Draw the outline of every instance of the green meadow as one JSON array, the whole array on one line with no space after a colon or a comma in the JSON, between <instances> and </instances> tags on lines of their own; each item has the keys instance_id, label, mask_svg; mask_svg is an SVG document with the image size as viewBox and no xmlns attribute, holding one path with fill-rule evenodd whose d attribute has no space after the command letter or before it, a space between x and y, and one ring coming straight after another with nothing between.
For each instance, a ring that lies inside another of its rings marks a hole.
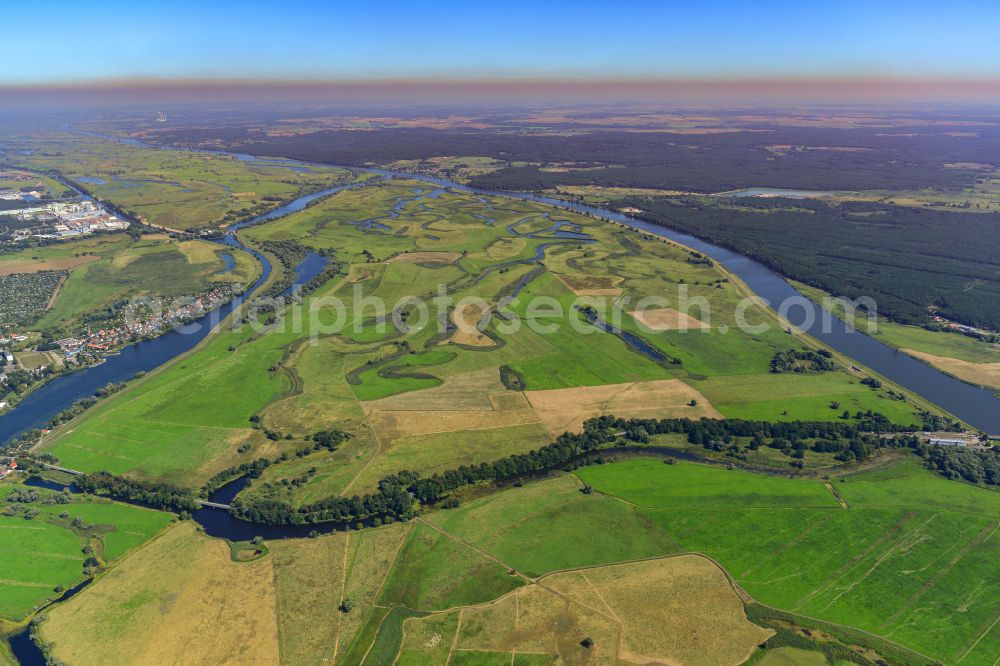
<instances>
[{"instance_id":1,"label":"green meadow","mask_svg":"<svg viewBox=\"0 0 1000 666\"><path fill-rule=\"evenodd\" d=\"M520 397L499 383L499 368L505 365L521 376L528 391L623 385L668 379L688 384L723 416L774 420L839 419L843 411L880 411L902 425L917 421L915 406L859 384L858 375L845 369L815 374L772 374L768 365L776 352L807 344L775 327L754 337L735 327L742 290L715 266L697 259L685 248L586 217L530 202L467 195L400 178L339 192L299 212L240 232L247 242L293 241L309 249L332 251L341 273L303 299L304 317L323 326L318 336L295 326L292 316L257 331L248 326L215 334L200 347L107 400L52 436L45 447L71 469L102 470L196 487L227 466L297 450L315 431L337 427L353 435L338 451L313 453L270 467L249 490L298 505L338 493L368 491L384 476L405 468L430 473L529 450L551 439L527 394ZM387 320L394 305L443 293L453 300L478 299L491 310L477 325L478 344L439 328L438 317L456 317L452 311L406 309L406 330L397 330ZM117 283L103 266L118 261L121 271L134 270L152 283L174 266L157 244L116 248L131 254L128 262L112 256L76 269L87 271L67 284L67 290ZM648 329L629 314L644 298L666 295L668 308L681 296L707 303L699 315L708 328L685 331ZM593 305L606 318L676 362L653 359L585 320L580 306ZM556 222L577 224L594 242L554 237L551 232ZM666 416L683 414L687 400L676 405L649 404ZM754 306L745 313L750 323L777 323ZM189 247L187 258L213 256ZM538 246L548 244L541 261L534 260ZM91 301L104 297L101 288L88 292Z\"/></svg>"},{"instance_id":2,"label":"green meadow","mask_svg":"<svg viewBox=\"0 0 1000 666\"><path fill-rule=\"evenodd\" d=\"M841 509L822 481L779 478L686 463L666 465L658 461L640 459L585 468L576 474L598 492L586 495L572 477L561 477L475 500L456 510L435 513L428 520L450 534L531 576L568 568L696 550L714 558L756 601L806 616L863 629L946 663L992 664L1000 645L995 619L1000 608L990 591L1000 584L995 564L1000 548L995 533L1000 522L1000 493L941 479L910 460L832 481L849 506Z\"/></svg>"},{"instance_id":3,"label":"green meadow","mask_svg":"<svg viewBox=\"0 0 1000 666\"><path fill-rule=\"evenodd\" d=\"M70 496L67 503L50 502L51 498L58 498L61 494L39 489L30 489L38 494L38 499L31 502L12 502L8 499L11 493L27 491L27 487L10 483L0 484L0 499L5 500L5 511L0 511L0 555L4 564L0 585L0 617L18 621L34 608L59 594L58 590L70 588L84 578L84 562L88 556L82 549L89 546L103 563L111 563L151 538L173 519L170 514L94 498ZM13 512L13 508L30 510L34 515L28 520L22 511Z\"/></svg>"}]
</instances>

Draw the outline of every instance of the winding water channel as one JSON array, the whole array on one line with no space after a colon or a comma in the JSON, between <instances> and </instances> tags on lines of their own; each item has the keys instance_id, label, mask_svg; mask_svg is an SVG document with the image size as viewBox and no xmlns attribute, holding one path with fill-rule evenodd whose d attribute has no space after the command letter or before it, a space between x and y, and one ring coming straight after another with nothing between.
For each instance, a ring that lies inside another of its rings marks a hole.
<instances>
[{"instance_id":1,"label":"winding water channel","mask_svg":"<svg viewBox=\"0 0 1000 666\"><path fill-rule=\"evenodd\" d=\"M802 295L777 273L748 257L690 235L638 219L619 212L528 193L491 191L467 186L445 179L373 168L344 167L389 178L402 178L424 182L455 191L483 196L500 196L550 205L627 225L687 246L711 258L743 281L755 294L776 311L784 303L794 302L795 306L782 313L791 323L831 347L929 401L942 407L975 427L992 434L1000 434L1000 400L991 391L965 383L851 328ZM262 275L244 295L196 321L183 332L171 331L159 337L129 346L100 365L57 377L35 391L13 409L0 417L0 443L29 429L42 427L56 414L110 382L125 381L141 371L148 371L191 349L265 281L272 270L266 258L241 243L234 232L239 228L276 219L303 209L315 200L357 185L353 183L311 193L258 217L231 227L220 242L251 253L263 266ZM323 268L314 260L307 271L297 271L296 283L305 282ZM294 160L280 160L281 164L307 169L318 165ZM240 160L261 161L268 159L239 153L228 153ZM174 150L113 137L102 137L163 150ZM557 227L554 235L567 238L580 236Z\"/></svg>"},{"instance_id":2,"label":"winding water channel","mask_svg":"<svg viewBox=\"0 0 1000 666\"><path fill-rule=\"evenodd\" d=\"M368 168L346 167L357 171L424 182L456 191L484 196L500 196L546 204L631 226L689 247L713 259L742 280L760 298L774 309L794 298L795 307L782 314L795 325L827 345L945 409L975 427L996 435L1000 432L1000 400L990 391L959 381L850 327L833 317L834 326L822 325L831 317L772 270L745 256L695 237L631 217L623 213L527 193L501 192L473 188L440 178ZM252 254L262 265L261 275L243 295L186 326L183 332L172 330L159 337L131 345L99 365L53 378L0 418L0 443L31 429L45 426L56 414L109 383L125 381L141 371L149 371L192 349L267 280L273 268L265 256L243 245L236 236L238 228L270 221L301 210L318 199L358 185L354 183L313 192L256 218L230 227L220 243ZM299 537L346 528L346 524L334 523L294 526L262 526L238 520L226 510L204 507L191 516L212 536L244 541L258 535L268 539ZM12 651L22 664L44 664L43 656L24 631L11 638ZM296 269L294 283L303 284L324 269L326 261L312 253ZM218 489L209 499L227 505L249 480L240 478ZM546 231L556 238L586 240L586 236L557 222ZM283 159L279 162L306 170L315 164ZM684 458L688 454L667 449L652 451L665 456ZM61 488L59 484L36 479L29 483L42 487ZM231 152L236 158L251 161L267 159ZM530 261L544 260L545 244Z\"/></svg>"}]
</instances>

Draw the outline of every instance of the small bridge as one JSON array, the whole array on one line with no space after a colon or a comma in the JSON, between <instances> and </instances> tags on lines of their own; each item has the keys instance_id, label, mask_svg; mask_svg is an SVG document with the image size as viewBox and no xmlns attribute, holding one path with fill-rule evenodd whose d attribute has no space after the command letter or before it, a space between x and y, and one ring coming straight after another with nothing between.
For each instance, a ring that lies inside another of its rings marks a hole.
<instances>
[{"instance_id":1,"label":"small bridge","mask_svg":"<svg viewBox=\"0 0 1000 666\"><path fill-rule=\"evenodd\" d=\"M48 469L62 472L76 476L81 476L85 473L78 470L76 470L65 468L48 463L38 462L44 467ZM204 507L208 507L231 511L232 507L231 505L205 500L197 499L196 502Z\"/></svg>"},{"instance_id":2,"label":"small bridge","mask_svg":"<svg viewBox=\"0 0 1000 666\"><path fill-rule=\"evenodd\" d=\"M196 500L201 506L227 510L227 511L232 510L232 506L230 505L204 500Z\"/></svg>"},{"instance_id":3,"label":"small bridge","mask_svg":"<svg viewBox=\"0 0 1000 666\"><path fill-rule=\"evenodd\" d=\"M81 476L85 473L80 471L61 467L47 463L39 462L45 468L66 473L72 475L77 476Z\"/></svg>"}]
</instances>

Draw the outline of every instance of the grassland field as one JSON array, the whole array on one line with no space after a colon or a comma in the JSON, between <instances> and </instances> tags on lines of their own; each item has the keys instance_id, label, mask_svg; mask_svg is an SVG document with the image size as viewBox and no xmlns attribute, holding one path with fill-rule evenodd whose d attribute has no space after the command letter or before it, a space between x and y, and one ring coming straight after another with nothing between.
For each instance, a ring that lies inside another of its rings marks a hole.
<instances>
[{"instance_id":1,"label":"grassland field","mask_svg":"<svg viewBox=\"0 0 1000 666\"><path fill-rule=\"evenodd\" d=\"M241 232L250 243L290 239L315 249L332 249L344 266L342 274L305 298L304 308L331 332L313 338L279 322L262 335L247 327L214 335L199 350L110 399L52 437L45 448L72 469L104 470L195 487L230 465L294 450L318 429L340 428L354 435L339 451L316 453L270 467L248 490L298 505L335 493L371 491L381 477L409 466L424 474L496 458L537 447L561 427L542 412L540 391L566 390L563 401L583 400L583 390L594 396L634 395L635 414L670 416L716 415L777 420L839 418L829 405L836 400L850 412L876 410L903 424L917 421L914 406L859 384L859 375L846 370L810 375L776 375L768 371L774 352L807 343L777 329L754 337L736 330L734 310L742 292L714 266L692 261L687 249L535 203L462 194L401 179L341 192L298 213ZM512 331L499 316L479 326L495 343L489 347L470 347L438 334L433 318L402 333L380 323L364 299L381 298L391 307L401 299L434 295L441 285L454 299L477 298L495 305L522 280L529 281L506 308L525 324ZM650 331L631 318L626 302L680 287L710 303L710 314L695 313L711 327L687 331ZM629 348L622 340L587 323L574 305L577 296L569 286L599 275L613 275L622 294L588 298L628 330L680 364L661 363ZM595 242L551 237L554 222L578 224ZM511 366L525 378L526 392L510 391L499 382L499 366ZM622 404L601 396L582 415L606 413ZM249 421L253 417L291 439L270 441ZM444 262L405 261L412 252L448 253ZM538 296L560 304L561 314L527 307ZM344 303L343 327L336 333L337 312L323 300L333 295ZM767 312L751 307L746 316L753 324L769 321ZM542 264L533 263L537 247L549 243ZM306 483L285 483L312 470ZM558 329L548 334L532 329L552 324ZM673 381L669 394L651 389Z\"/></svg>"},{"instance_id":2,"label":"grassland field","mask_svg":"<svg viewBox=\"0 0 1000 666\"><path fill-rule=\"evenodd\" d=\"M60 183L52 178L44 175L13 169L0 169L0 190L22 190L29 188L44 195L56 197L70 190Z\"/></svg>"},{"instance_id":3,"label":"grassland field","mask_svg":"<svg viewBox=\"0 0 1000 666\"><path fill-rule=\"evenodd\" d=\"M109 200L152 225L173 230L194 230L219 226L274 209L281 202L353 178L350 171L335 167L294 165L286 160L268 159L243 161L227 154L176 150L160 150L60 132L35 138L31 143L32 154L13 156L19 166L39 171L56 170L101 199Z\"/></svg>"},{"instance_id":4,"label":"grassland field","mask_svg":"<svg viewBox=\"0 0 1000 666\"><path fill-rule=\"evenodd\" d=\"M32 489L39 497L33 502L10 502L11 493L21 494L29 488L10 482L0 483L0 500L4 501L6 511L0 511L0 550L4 563L0 584L0 618L18 622L33 609L48 600L59 596L57 588L67 589L84 579L84 561L88 556L82 550L89 545L104 564L114 562L158 532L173 519L170 514L97 499L71 496L66 503L50 503L45 501L61 495L47 490ZM13 508L24 508L38 513L27 520L22 512L14 513ZM81 519L78 525L72 524L75 518Z\"/></svg>"},{"instance_id":5,"label":"grassland field","mask_svg":"<svg viewBox=\"0 0 1000 666\"><path fill-rule=\"evenodd\" d=\"M80 595L50 612L41 632L56 643L55 655L84 663L123 663L144 644L177 657L177 663L195 663L245 637L242 655L274 655L285 665L324 660L367 664L548 663L560 656L566 663L648 663L656 660L689 664L742 663L769 634L744 616L742 590L756 601L821 621L871 631L864 653L914 650L906 663L992 664L1000 644L995 566L1000 493L934 477L909 458L831 481L780 478L688 463L665 465L656 459L635 459L583 468L576 473L505 490L410 522L310 539L271 542L269 556L251 563L232 562L227 548L180 524L142 548ZM783 649L756 654L752 663L820 663L814 655ZM229 609L216 623L201 624L191 617L208 604ZM179 629L168 639L134 641L167 625ZM196 593L206 574L229 583ZM835 484L848 507L839 504L826 483ZM598 492L580 493L584 481ZM584 656L583 638L595 643ZM351 611L338 610L349 599Z\"/></svg>"},{"instance_id":6,"label":"grassland field","mask_svg":"<svg viewBox=\"0 0 1000 666\"><path fill-rule=\"evenodd\" d=\"M85 591L50 611L40 633L70 663L219 662L234 654L241 663L450 664L637 663L741 663L770 632L746 619L741 591L771 607L861 629L949 664L990 665L999 649L996 557L1000 494L934 476L904 454L843 476L828 454L806 453L806 467L828 471L830 479L769 476L711 466L632 458L462 501L464 505L384 527L269 543L268 554L251 562L234 562L227 547L183 523L143 533L109 551L136 549ZM425 475L535 449L589 415L717 416L775 420L839 420L843 411L880 411L898 424L918 423L917 405L860 384L863 375L846 367L815 374L774 374L769 363L777 352L817 344L779 328L755 336L740 331L733 312L745 292L729 276L682 247L586 217L530 202L468 195L401 178L339 192L298 213L240 231L249 245L284 240L332 253L343 271L302 300L325 329L313 337L280 317L260 332L248 325L215 333L190 353L134 382L50 435L42 446L67 468L175 483L195 490L225 467L288 453L251 483L243 495L301 506L330 496L370 493L386 475L409 468ZM502 316L480 321L476 330L490 342L475 346L409 311L406 331L382 326L372 302L431 296L442 286L454 299L477 298L530 324L514 328ZM651 330L629 314L639 298L681 290L708 301L711 313L693 313L705 328ZM120 239L75 271L99 266L151 275L162 239L133 245ZM669 360L657 361L586 321L575 300L589 291L589 303ZM332 428L352 434L338 449L292 456L318 431ZM171 244L189 266L207 266L211 247ZM591 242L553 235L556 222L578 225ZM500 380L502 365L523 377L524 388L513 391ZM777 452L762 448L751 463L786 465ZM754 305L746 314L750 323L775 323L770 313ZM776 664L814 657L787 651L766 654ZM560 306L562 312L527 307L541 296ZM331 296L343 302L346 318L328 303Z\"/></svg>"}]
</instances>

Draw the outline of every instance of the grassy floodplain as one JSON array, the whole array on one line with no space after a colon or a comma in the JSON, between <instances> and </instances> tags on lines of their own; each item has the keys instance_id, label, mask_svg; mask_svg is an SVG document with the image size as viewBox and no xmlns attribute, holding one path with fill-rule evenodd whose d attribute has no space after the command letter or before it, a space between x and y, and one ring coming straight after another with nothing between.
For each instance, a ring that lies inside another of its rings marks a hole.
<instances>
[{"instance_id":1,"label":"grassy floodplain","mask_svg":"<svg viewBox=\"0 0 1000 666\"><path fill-rule=\"evenodd\" d=\"M891 467L830 481L849 506L842 509L822 481L781 479L688 464L666 465L652 459L583 468L577 475L599 493L585 496L571 478L559 478L476 501L455 511L435 514L430 520L450 534L529 574L675 552L701 551L717 560L750 595L760 602L811 617L861 628L948 663L991 664L1000 643L994 620L1000 609L986 590L997 585L995 532L1000 520L1000 493L940 479L908 460ZM701 487L702 501L691 494ZM789 483L801 487L790 494Z\"/></svg>"},{"instance_id":2,"label":"grassy floodplain","mask_svg":"<svg viewBox=\"0 0 1000 666\"><path fill-rule=\"evenodd\" d=\"M899 423L917 423L916 407L859 384L862 375L845 369L811 375L770 373L768 364L776 352L808 344L775 328L753 336L736 329L734 310L743 294L727 276L681 247L579 215L528 202L461 194L414 181L394 180L340 192L304 211L243 231L248 243L293 242L306 248L333 252L342 273L304 299L304 309L329 328L317 337L279 322L259 334L249 327L216 335L199 349L108 400L53 437L46 448L73 469L102 470L196 486L224 467L297 450L313 432L336 427L354 436L337 451L315 453L269 467L248 491L297 505L335 494L371 491L383 476L408 467L426 473L503 457L547 443L563 426L552 416L572 405L577 420L611 411L624 416L731 416L779 420L839 418L843 410L883 412ZM431 296L441 287L458 300L475 297L496 308L502 297L521 290L506 309L522 318L520 329L508 330L497 316L468 340L438 331L433 319L404 333L376 324L374 309L353 310L364 299L381 298L390 308L404 298ZM681 289L711 305L696 330L648 329L630 315L638 299ZM622 339L588 324L573 304L579 296L590 300L625 331L640 337L662 356L659 361L630 348ZM511 390L501 382L499 367L507 366L524 379L524 390ZM538 296L561 305L562 313L527 307ZM553 229L578 228L594 241L557 237ZM745 315L751 323L771 322L769 313L752 306ZM281 438L269 439L250 422L252 417ZM345 317L324 302L331 296L343 302ZM542 244L547 245L541 264L533 259ZM553 332L532 329L538 327L555 324Z\"/></svg>"},{"instance_id":3,"label":"grassy floodplain","mask_svg":"<svg viewBox=\"0 0 1000 666\"><path fill-rule=\"evenodd\" d=\"M82 551L87 546L103 564L114 562L150 538L171 521L170 514L97 499L74 496L63 498L61 494L6 482L0 485L0 498L4 503L4 511L0 511L0 550L5 564L0 582L0 618L19 620L46 601L59 596L57 589L68 589L84 578L84 561L90 556ZM12 495L20 497L30 492L38 496L30 502L12 501ZM24 511L30 511L34 516L27 520Z\"/></svg>"},{"instance_id":4,"label":"grassy floodplain","mask_svg":"<svg viewBox=\"0 0 1000 666\"><path fill-rule=\"evenodd\" d=\"M936 477L908 458L851 476L824 481L766 476L700 465L639 458L583 468L576 473L513 488L402 524L311 539L270 542L270 554L249 563L233 562L226 547L181 524L133 554L89 589L50 613L41 635L56 643L56 657L92 664L154 644L158 653L194 660L245 636L242 654L252 663L259 657L291 664L329 660L362 664L541 663L582 655L580 641L590 637L595 664L675 659L685 663L742 663L770 632L747 621L738 592L741 588L759 602L824 622L820 636L840 625L871 631L864 648L868 657L892 652L897 663L991 665L1000 646L995 619L1000 609L989 591L997 586L995 533L1000 522L1000 494ZM812 663L816 654L782 648L755 654L753 663ZM184 632L153 638L169 622L171 627L196 627L201 639L189 648L174 645ZM216 623L200 623L193 617L209 604L225 616ZM202 575L211 575L229 583L203 591ZM834 485L847 506L840 504L827 485ZM581 493L585 481L597 492Z\"/></svg>"},{"instance_id":5,"label":"grassy floodplain","mask_svg":"<svg viewBox=\"0 0 1000 666\"><path fill-rule=\"evenodd\" d=\"M337 167L301 166L280 159L241 160L228 154L177 150L161 150L117 142L109 139L62 133L35 136L29 144L32 154L13 156L19 165L38 171L55 170L99 198L113 202L152 225L172 230L194 230L218 226L262 213L300 195L352 179L351 172Z\"/></svg>"}]
</instances>

